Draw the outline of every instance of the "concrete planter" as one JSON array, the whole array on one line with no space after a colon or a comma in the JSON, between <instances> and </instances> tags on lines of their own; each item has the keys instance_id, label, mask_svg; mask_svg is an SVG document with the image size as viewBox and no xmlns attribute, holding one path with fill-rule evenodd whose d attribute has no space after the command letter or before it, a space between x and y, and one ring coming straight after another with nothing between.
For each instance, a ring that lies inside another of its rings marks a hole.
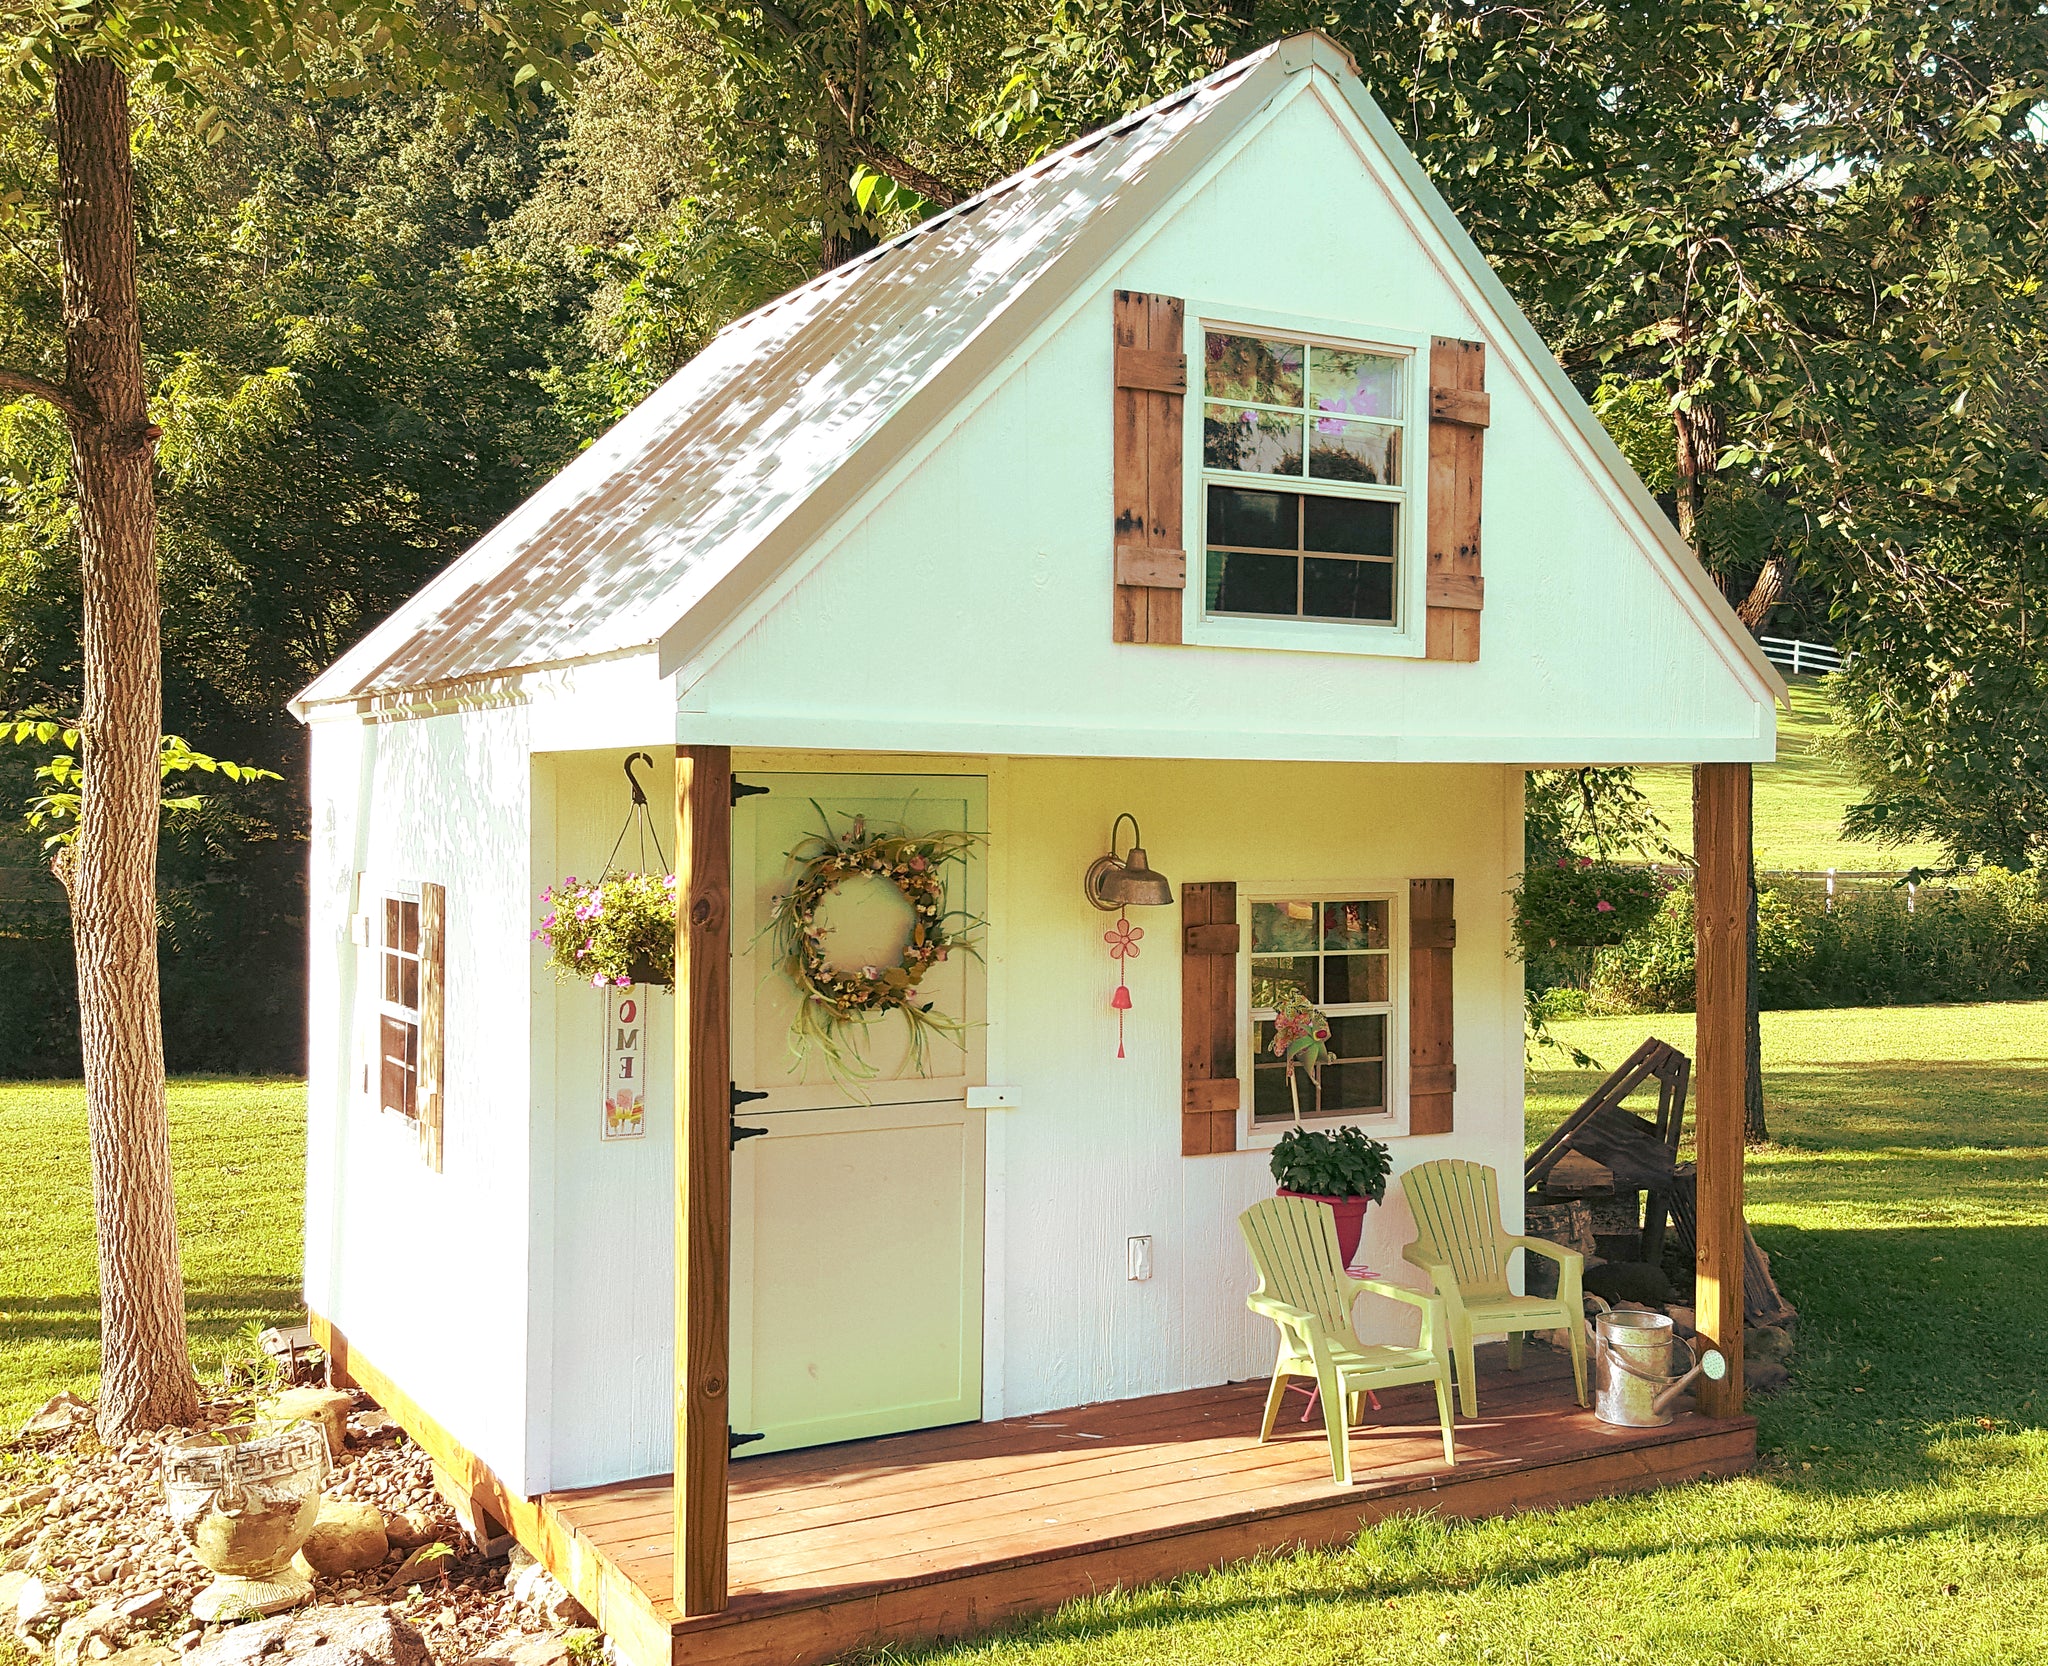
<instances>
[{"instance_id":1,"label":"concrete planter","mask_svg":"<svg viewBox=\"0 0 2048 1666\"><path fill-rule=\"evenodd\" d=\"M299 1423L266 1435L249 1428L229 1430L179 1446L165 1461L164 1482L168 1512L201 1563L218 1576L193 1604L193 1616L206 1624L272 1614L306 1601L312 1585L291 1564L313 1527L330 1465L326 1437L319 1424Z\"/></svg>"}]
</instances>

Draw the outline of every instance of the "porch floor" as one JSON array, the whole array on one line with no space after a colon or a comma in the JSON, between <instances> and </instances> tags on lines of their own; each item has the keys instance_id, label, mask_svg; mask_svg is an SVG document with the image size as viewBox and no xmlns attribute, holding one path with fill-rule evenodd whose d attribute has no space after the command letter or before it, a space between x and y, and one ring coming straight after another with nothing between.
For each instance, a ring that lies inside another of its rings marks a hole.
<instances>
[{"instance_id":1,"label":"porch floor","mask_svg":"<svg viewBox=\"0 0 2048 1666\"><path fill-rule=\"evenodd\" d=\"M1498 1345L1481 1351L1481 1417L1456 1423L1458 1465L1445 1467L1428 1387L1392 1390L1353 1438L1354 1485L1334 1484L1320 1416L1300 1422L1305 1395L1291 1393L1273 1443L1256 1442L1265 1383L1250 1382L734 1462L730 1496L730 1607L719 1615L684 1620L671 1599L671 1490L666 1477L548 1496L541 1501L550 1563L640 1666L656 1666L663 1637L675 1666L826 1662L855 1645L960 1635L1091 1592L1196 1570L1277 1547L1345 1542L1364 1524L1403 1511L1473 1517L1562 1504L1749 1469L1755 1458L1755 1421L1683 1415L1664 1429L1612 1429L1572 1402L1568 1360L1536 1346L1512 1374Z\"/></svg>"}]
</instances>

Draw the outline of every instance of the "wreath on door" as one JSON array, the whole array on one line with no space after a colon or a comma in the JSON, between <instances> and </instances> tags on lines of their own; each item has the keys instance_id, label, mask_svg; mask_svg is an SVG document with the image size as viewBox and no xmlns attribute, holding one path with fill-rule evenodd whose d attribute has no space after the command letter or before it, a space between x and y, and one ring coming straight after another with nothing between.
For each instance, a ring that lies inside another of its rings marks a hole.
<instances>
[{"instance_id":1,"label":"wreath on door","mask_svg":"<svg viewBox=\"0 0 2048 1666\"><path fill-rule=\"evenodd\" d=\"M791 885L774 898L766 932L773 937L778 967L799 994L790 1032L790 1048L800 1068L816 1052L843 1083L874 1077L878 1070L861 1051L868 1025L889 1012L901 1012L908 1026L911 1069L924 1074L933 1038L958 1039L969 1026L964 1018L940 1012L919 986L927 973L957 950L979 954L969 938L984 922L947 904L947 872L981 842L982 834L961 831L870 830L864 817L853 817L845 834L833 833L828 815L813 801L824 828L788 852L798 871ZM890 965L834 966L828 952L831 929L819 916L826 903L843 885L859 879L878 879L897 888L911 908L910 924L899 960Z\"/></svg>"}]
</instances>

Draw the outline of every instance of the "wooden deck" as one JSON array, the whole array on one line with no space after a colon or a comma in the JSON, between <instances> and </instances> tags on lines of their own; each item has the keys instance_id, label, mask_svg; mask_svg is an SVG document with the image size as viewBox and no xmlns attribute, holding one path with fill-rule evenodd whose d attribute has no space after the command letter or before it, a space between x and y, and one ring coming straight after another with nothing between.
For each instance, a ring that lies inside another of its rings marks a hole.
<instances>
[{"instance_id":1,"label":"wooden deck","mask_svg":"<svg viewBox=\"0 0 2048 1666\"><path fill-rule=\"evenodd\" d=\"M542 1498L546 1558L639 1666L811 1666L861 1644L961 1635L1094 1591L1200 1569L1277 1547L1345 1542L1364 1524L1403 1511L1475 1518L1745 1471L1755 1461L1754 1419L1683 1416L1662 1430L1612 1429L1572 1403L1568 1363L1532 1347L1528 1369L1509 1374L1498 1346L1482 1352L1481 1418L1457 1424L1459 1464L1445 1467L1428 1388L1396 1389L1352 1441L1358 1480L1347 1489L1333 1484L1321 1421L1298 1422L1304 1396L1292 1394L1274 1443L1256 1442L1265 1384L1252 1383L1111 1403L991 1424L968 1425L733 1463L730 1494L731 1606L721 1615L683 1620L670 1598L672 1496L667 1477Z\"/></svg>"}]
</instances>

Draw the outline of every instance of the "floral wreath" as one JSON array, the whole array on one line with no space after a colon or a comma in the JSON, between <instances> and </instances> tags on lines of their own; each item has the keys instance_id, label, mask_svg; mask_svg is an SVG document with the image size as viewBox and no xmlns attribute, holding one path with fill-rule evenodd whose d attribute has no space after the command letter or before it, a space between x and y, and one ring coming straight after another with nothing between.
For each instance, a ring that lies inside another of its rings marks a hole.
<instances>
[{"instance_id":1,"label":"floral wreath","mask_svg":"<svg viewBox=\"0 0 2048 1666\"><path fill-rule=\"evenodd\" d=\"M875 1076L877 1070L858 1050L867 1026L878 1016L901 1011L909 1027L912 1069L923 1074L933 1036L956 1038L968 1028L964 1019L938 1012L919 987L924 976L956 949L977 952L966 937L983 922L946 906L945 865L964 857L983 837L972 832L869 832L864 817L854 817L845 836L833 834L825 811L814 803L826 830L809 836L788 853L800 870L787 889L775 898L765 932L774 938L778 966L800 996L790 1032L790 1048L800 1067L815 1048L842 1082ZM900 960L894 965L839 969L829 963L825 952L828 929L817 918L825 900L845 882L860 878L879 878L895 886L912 906L912 925Z\"/></svg>"}]
</instances>

